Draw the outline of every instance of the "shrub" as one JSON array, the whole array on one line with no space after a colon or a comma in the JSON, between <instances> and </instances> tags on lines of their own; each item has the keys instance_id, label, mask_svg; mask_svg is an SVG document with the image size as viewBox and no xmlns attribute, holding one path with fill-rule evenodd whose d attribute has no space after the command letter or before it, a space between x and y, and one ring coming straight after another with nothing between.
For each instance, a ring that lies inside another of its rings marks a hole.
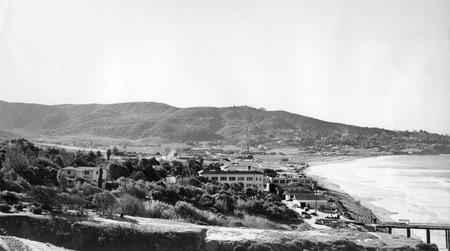
<instances>
[{"instance_id":1,"label":"shrub","mask_svg":"<svg viewBox=\"0 0 450 251\"><path fill-rule=\"evenodd\" d=\"M180 218L188 221L193 223L198 221L203 222L208 222L208 216L200 210L196 208L190 204L182 201L178 201L175 206L174 208L175 212Z\"/></svg>"},{"instance_id":2,"label":"shrub","mask_svg":"<svg viewBox=\"0 0 450 251\"><path fill-rule=\"evenodd\" d=\"M102 193L98 193L94 195L93 199L92 204L96 206L99 211L99 213L107 216L108 217L112 217L112 216L114 212L117 201L117 198L108 191L103 191Z\"/></svg>"},{"instance_id":3,"label":"shrub","mask_svg":"<svg viewBox=\"0 0 450 251\"><path fill-rule=\"evenodd\" d=\"M284 228L271 221L261 217L249 215L244 215L244 218L241 220L243 225L246 227L252 228L265 229L284 229Z\"/></svg>"},{"instance_id":4,"label":"shrub","mask_svg":"<svg viewBox=\"0 0 450 251\"><path fill-rule=\"evenodd\" d=\"M32 189L32 188L29 182L23 178L22 177L18 177L16 181L16 183L22 187L26 190L28 190L28 191Z\"/></svg>"},{"instance_id":5,"label":"shrub","mask_svg":"<svg viewBox=\"0 0 450 251\"><path fill-rule=\"evenodd\" d=\"M14 205L15 210L20 211L22 211L24 207L21 203Z\"/></svg>"},{"instance_id":6,"label":"shrub","mask_svg":"<svg viewBox=\"0 0 450 251\"><path fill-rule=\"evenodd\" d=\"M31 210L33 214L38 214L38 215L42 214L42 209L38 207L34 207L34 205L31 209Z\"/></svg>"},{"instance_id":7,"label":"shrub","mask_svg":"<svg viewBox=\"0 0 450 251\"><path fill-rule=\"evenodd\" d=\"M226 194L218 194L214 195L215 199L215 202L214 207L220 211L220 212L225 213L229 212L234 210L235 206L234 200L228 195Z\"/></svg>"},{"instance_id":8,"label":"shrub","mask_svg":"<svg viewBox=\"0 0 450 251\"><path fill-rule=\"evenodd\" d=\"M9 213L11 209L11 207L9 205L2 203L0 205L0 212L7 213Z\"/></svg>"},{"instance_id":9,"label":"shrub","mask_svg":"<svg viewBox=\"0 0 450 251\"><path fill-rule=\"evenodd\" d=\"M85 206L88 202L85 198L78 194L74 194L74 195L66 193L61 193L63 194L60 194L61 201L65 206L76 210L77 214L82 215L84 214Z\"/></svg>"},{"instance_id":10,"label":"shrub","mask_svg":"<svg viewBox=\"0 0 450 251\"><path fill-rule=\"evenodd\" d=\"M275 250L271 248L268 244L264 243L253 243L248 247L248 251L272 251Z\"/></svg>"},{"instance_id":11,"label":"shrub","mask_svg":"<svg viewBox=\"0 0 450 251\"><path fill-rule=\"evenodd\" d=\"M24 192L25 190L21 185L13 181L8 180L4 180L3 188L2 189L4 190L11 191L19 193Z\"/></svg>"},{"instance_id":12,"label":"shrub","mask_svg":"<svg viewBox=\"0 0 450 251\"><path fill-rule=\"evenodd\" d=\"M153 218L170 219L176 219L177 217L173 206L167 203L161 201L155 200L151 201L148 201L144 202L144 206L146 211L146 216L149 217Z\"/></svg>"},{"instance_id":13,"label":"shrub","mask_svg":"<svg viewBox=\"0 0 450 251\"><path fill-rule=\"evenodd\" d=\"M4 191L0 193L1 197L6 203L11 204L9 205L15 204L19 202L19 196L16 192Z\"/></svg>"},{"instance_id":14,"label":"shrub","mask_svg":"<svg viewBox=\"0 0 450 251\"><path fill-rule=\"evenodd\" d=\"M232 220L230 223L232 227L242 227L244 226L242 222L240 221Z\"/></svg>"},{"instance_id":15,"label":"shrub","mask_svg":"<svg viewBox=\"0 0 450 251\"><path fill-rule=\"evenodd\" d=\"M43 204L44 207L50 209L48 210L52 210L54 206L55 207L60 207L60 198L61 197L57 196L58 192L57 189L49 187L41 186L34 186L32 190L32 196L35 201L39 203Z\"/></svg>"},{"instance_id":16,"label":"shrub","mask_svg":"<svg viewBox=\"0 0 450 251\"><path fill-rule=\"evenodd\" d=\"M103 191L101 188L94 186L86 182L84 182L82 186L81 186L79 190L82 191L83 195L86 196L90 196L94 195Z\"/></svg>"},{"instance_id":17,"label":"shrub","mask_svg":"<svg viewBox=\"0 0 450 251\"><path fill-rule=\"evenodd\" d=\"M122 211L120 212L126 215L145 217L146 213L145 208L141 200L126 193L123 197L119 198L118 203L118 208Z\"/></svg>"},{"instance_id":18,"label":"shrub","mask_svg":"<svg viewBox=\"0 0 450 251\"><path fill-rule=\"evenodd\" d=\"M201 205L205 207L210 207L214 205L214 201L215 202L213 197L212 196L205 193L206 194L203 194L199 202L200 204Z\"/></svg>"}]
</instances>

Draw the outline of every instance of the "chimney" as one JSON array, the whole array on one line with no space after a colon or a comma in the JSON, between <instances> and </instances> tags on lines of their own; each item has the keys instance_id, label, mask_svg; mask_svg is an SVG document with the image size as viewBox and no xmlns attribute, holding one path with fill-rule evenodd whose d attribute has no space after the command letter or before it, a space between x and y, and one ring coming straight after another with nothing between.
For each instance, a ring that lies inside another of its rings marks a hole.
<instances>
[{"instance_id":1,"label":"chimney","mask_svg":"<svg viewBox=\"0 0 450 251\"><path fill-rule=\"evenodd\" d=\"M252 170L251 169L251 166L248 166L248 171Z\"/></svg>"}]
</instances>

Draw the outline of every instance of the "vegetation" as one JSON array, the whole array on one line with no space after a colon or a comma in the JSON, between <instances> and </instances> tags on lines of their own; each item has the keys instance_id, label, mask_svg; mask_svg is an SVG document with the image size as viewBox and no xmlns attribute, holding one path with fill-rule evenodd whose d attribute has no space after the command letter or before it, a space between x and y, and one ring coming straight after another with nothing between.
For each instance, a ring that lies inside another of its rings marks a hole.
<instances>
[{"instance_id":1,"label":"vegetation","mask_svg":"<svg viewBox=\"0 0 450 251\"><path fill-rule=\"evenodd\" d=\"M75 211L77 215L84 215L87 208L94 208L98 214L112 219L115 214L180 220L200 224L270 228L282 228L279 223L290 222L301 223L296 213L285 206L277 196L260 192L254 188L244 188L243 183L229 184L221 184L196 176L198 171L203 169L203 159L194 157L183 164L177 161L161 163L154 158L130 159L123 161L110 161L106 163L99 153L78 151L72 153L59 149L42 149L23 139L4 143L1 148L2 156L0 175L1 201L3 201L3 211L7 212L11 210L11 206L23 202L28 204L28 209L34 213ZM61 168L66 165L94 165L94 163L104 163L112 179L116 179L114 190L104 190L86 182L77 182L75 186L69 187L67 178ZM168 175L179 176L176 183L167 183L161 180ZM210 165L204 168L216 168Z\"/></svg>"}]
</instances>

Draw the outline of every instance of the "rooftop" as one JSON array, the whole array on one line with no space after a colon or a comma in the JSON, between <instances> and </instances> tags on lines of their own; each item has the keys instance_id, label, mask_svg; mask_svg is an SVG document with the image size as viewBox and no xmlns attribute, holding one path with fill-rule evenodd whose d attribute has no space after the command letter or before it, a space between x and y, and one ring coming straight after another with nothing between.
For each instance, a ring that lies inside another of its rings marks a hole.
<instances>
[{"instance_id":1,"label":"rooftop","mask_svg":"<svg viewBox=\"0 0 450 251\"><path fill-rule=\"evenodd\" d=\"M263 173L259 171L253 170L212 170L208 171L205 171L200 174L252 174L263 175Z\"/></svg>"},{"instance_id":2,"label":"rooftop","mask_svg":"<svg viewBox=\"0 0 450 251\"><path fill-rule=\"evenodd\" d=\"M101 169L101 167L86 167L82 166L78 167L69 166L61 169L64 170L71 170L78 171L76 170L83 171L91 171L91 170L95 171Z\"/></svg>"}]
</instances>

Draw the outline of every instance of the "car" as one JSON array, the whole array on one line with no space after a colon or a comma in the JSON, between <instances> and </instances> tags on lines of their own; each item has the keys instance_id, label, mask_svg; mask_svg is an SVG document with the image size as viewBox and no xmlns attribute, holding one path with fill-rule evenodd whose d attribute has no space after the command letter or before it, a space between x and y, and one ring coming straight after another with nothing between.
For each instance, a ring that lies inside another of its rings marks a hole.
<instances>
[{"instance_id":1,"label":"car","mask_svg":"<svg viewBox=\"0 0 450 251\"><path fill-rule=\"evenodd\" d=\"M310 219L313 217L309 214L304 214L301 216L305 219Z\"/></svg>"},{"instance_id":2,"label":"car","mask_svg":"<svg viewBox=\"0 0 450 251\"><path fill-rule=\"evenodd\" d=\"M322 225L328 225L332 222L331 221L330 219L318 218L320 219L316 219L315 224Z\"/></svg>"}]
</instances>

